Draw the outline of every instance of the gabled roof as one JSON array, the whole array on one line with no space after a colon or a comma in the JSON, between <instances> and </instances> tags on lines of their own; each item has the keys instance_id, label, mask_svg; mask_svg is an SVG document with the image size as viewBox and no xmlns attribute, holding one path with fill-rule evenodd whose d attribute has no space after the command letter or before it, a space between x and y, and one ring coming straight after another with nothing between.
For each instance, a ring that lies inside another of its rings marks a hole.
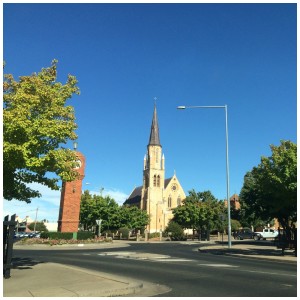
<instances>
[{"instance_id":1,"label":"gabled roof","mask_svg":"<svg viewBox=\"0 0 300 300\"><path fill-rule=\"evenodd\" d=\"M141 200L141 198L142 186L138 186L140 187L136 187L132 192L128 198L124 203L123 205L127 205L125 204L131 205L139 203Z\"/></svg>"},{"instance_id":2,"label":"gabled roof","mask_svg":"<svg viewBox=\"0 0 300 300\"><path fill-rule=\"evenodd\" d=\"M165 179L164 186L164 188L166 188L172 179L174 177L170 177L172 178Z\"/></svg>"},{"instance_id":3,"label":"gabled roof","mask_svg":"<svg viewBox=\"0 0 300 300\"><path fill-rule=\"evenodd\" d=\"M159 133L158 120L157 116L156 105L154 107L154 111L152 121L150 136L149 141L148 147L150 145L154 145L161 146L160 142Z\"/></svg>"},{"instance_id":4,"label":"gabled roof","mask_svg":"<svg viewBox=\"0 0 300 300\"><path fill-rule=\"evenodd\" d=\"M123 204L124 205L131 205L139 203L141 201L141 197L142 191L143 186L139 186L134 189L128 198ZM170 178L166 179L165 178L164 184L164 188L166 188L170 182L173 177Z\"/></svg>"}]
</instances>

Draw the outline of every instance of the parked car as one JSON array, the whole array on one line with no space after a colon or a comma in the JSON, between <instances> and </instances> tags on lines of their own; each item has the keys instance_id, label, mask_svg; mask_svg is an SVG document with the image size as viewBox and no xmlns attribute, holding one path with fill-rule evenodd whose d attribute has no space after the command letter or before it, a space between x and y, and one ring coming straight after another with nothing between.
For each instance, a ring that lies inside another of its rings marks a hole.
<instances>
[{"instance_id":1,"label":"parked car","mask_svg":"<svg viewBox=\"0 0 300 300\"><path fill-rule=\"evenodd\" d=\"M248 239L253 239L254 237L254 232L247 228L245 229L241 229L233 233L234 240L235 239L239 240Z\"/></svg>"},{"instance_id":2,"label":"parked car","mask_svg":"<svg viewBox=\"0 0 300 300\"><path fill-rule=\"evenodd\" d=\"M278 231L270 228L267 228L263 229L263 230L259 232L255 232L254 239L257 240L263 239L266 240L268 238L276 238L278 235Z\"/></svg>"}]
</instances>

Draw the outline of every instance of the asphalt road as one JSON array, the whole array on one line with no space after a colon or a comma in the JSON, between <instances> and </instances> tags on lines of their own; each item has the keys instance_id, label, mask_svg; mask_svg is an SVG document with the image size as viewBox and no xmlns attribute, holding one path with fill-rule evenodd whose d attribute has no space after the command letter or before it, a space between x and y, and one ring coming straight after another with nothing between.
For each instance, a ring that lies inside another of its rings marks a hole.
<instances>
[{"instance_id":1,"label":"asphalt road","mask_svg":"<svg viewBox=\"0 0 300 300\"><path fill-rule=\"evenodd\" d=\"M191 296L206 297L212 296L219 297L275 297L297 296L297 263L273 261L207 253L197 252L197 245L185 243L132 243L130 247L103 249L50 250L14 250L14 257L33 259L40 261L56 262L119 275L168 286L173 290L160 296L168 297L177 296L187 297Z\"/></svg>"}]
</instances>

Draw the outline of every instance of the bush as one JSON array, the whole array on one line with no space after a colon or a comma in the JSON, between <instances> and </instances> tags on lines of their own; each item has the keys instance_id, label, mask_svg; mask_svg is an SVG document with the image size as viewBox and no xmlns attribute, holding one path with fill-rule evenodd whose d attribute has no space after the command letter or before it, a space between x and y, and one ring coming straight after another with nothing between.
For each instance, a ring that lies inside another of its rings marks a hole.
<instances>
[{"instance_id":1,"label":"bush","mask_svg":"<svg viewBox=\"0 0 300 300\"><path fill-rule=\"evenodd\" d=\"M41 238L44 239L51 239L55 240L60 239L69 240L73 239L73 233L69 232L42 232L41 234ZM89 239L94 238L94 234L93 232L83 231L77 233L77 239L80 240L85 240Z\"/></svg>"},{"instance_id":2,"label":"bush","mask_svg":"<svg viewBox=\"0 0 300 300\"><path fill-rule=\"evenodd\" d=\"M152 239L150 238L156 238L160 237L160 233L158 232L153 232L155 233L150 233L148 234L148 238Z\"/></svg>"},{"instance_id":3,"label":"bush","mask_svg":"<svg viewBox=\"0 0 300 300\"><path fill-rule=\"evenodd\" d=\"M119 230L119 234L122 234L122 238L126 238L127 240L129 237L129 235L130 229L126 227L121 228Z\"/></svg>"},{"instance_id":4,"label":"bush","mask_svg":"<svg viewBox=\"0 0 300 300\"><path fill-rule=\"evenodd\" d=\"M181 226L177 223L173 221L171 221L168 225L165 230L165 233L168 234L170 233L171 237L171 240L183 240L185 239L184 232Z\"/></svg>"}]
</instances>

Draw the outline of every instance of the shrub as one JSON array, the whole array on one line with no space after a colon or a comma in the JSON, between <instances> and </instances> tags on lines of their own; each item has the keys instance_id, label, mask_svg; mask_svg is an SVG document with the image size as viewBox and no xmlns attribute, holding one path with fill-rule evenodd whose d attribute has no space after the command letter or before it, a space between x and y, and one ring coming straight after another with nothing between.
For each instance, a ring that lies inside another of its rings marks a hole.
<instances>
[{"instance_id":1,"label":"shrub","mask_svg":"<svg viewBox=\"0 0 300 300\"><path fill-rule=\"evenodd\" d=\"M153 233L149 233L149 238L156 238L160 237L160 233L159 232L155 232Z\"/></svg>"},{"instance_id":2,"label":"shrub","mask_svg":"<svg viewBox=\"0 0 300 300\"><path fill-rule=\"evenodd\" d=\"M121 228L119 229L119 233L122 234L122 238L124 238L128 239L129 237L129 235L130 229L126 227Z\"/></svg>"},{"instance_id":3,"label":"shrub","mask_svg":"<svg viewBox=\"0 0 300 300\"><path fill-rule=\"evenodd\" d=\"M69 240L73 239L73 233L69 232L42 232L41 234L41 238L44 239L56 240L60 239ZM94 238L94 233L92 232L82 231L81 233L80 230L77 234L77 239L80 240L85 240L89 239Z\"/></svg>"},{"instance_id":4,"label":"shrub","mask_svg":"<svg viewBox=\"0 0 300 300\"><path fill-rule=\"evenodd\" d=\"M166 234L171 234L171 239L174 240L183 240L185 239L184 232L181 226L177 223L173 221L171 221L166 228L165 231Z\"/></svg>"}]
</instances>

